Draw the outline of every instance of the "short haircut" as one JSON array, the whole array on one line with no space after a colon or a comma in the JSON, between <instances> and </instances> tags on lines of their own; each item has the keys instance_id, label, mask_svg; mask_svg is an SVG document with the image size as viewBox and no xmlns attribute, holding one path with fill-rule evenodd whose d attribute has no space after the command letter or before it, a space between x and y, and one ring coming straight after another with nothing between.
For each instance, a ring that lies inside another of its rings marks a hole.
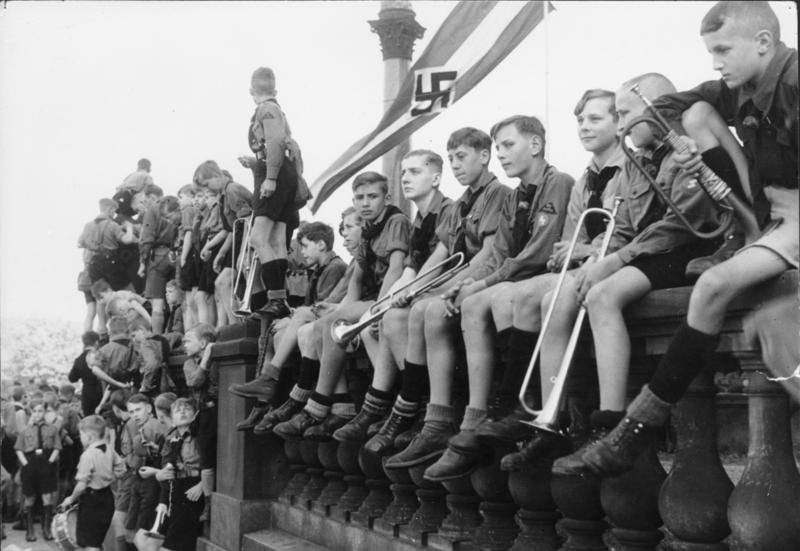
<instances>
[{"instance_id":1,"label":"short haircut","mask_svg":"<svg viewBox=\"0 0 800 551\"><path fill-rule=\"evenodd\" d=\"M40 398L32 398L28 403L28 407L32 412L35 407L40 406L45 407L44 401Z\"/></svg>"},{"instance_id":2,"label":"short haircut","mask_svg":"<svg viewBox=\"0 0 800 551\"><path fill-rule=\"evenodd\" d=\"M75 395L76 390L75 386L69 383L63 383L59 389L59 393L63 396L67 396L71 397Z\"/></svg>"},{"instance_id":3,"label":"short haircut","mask_svg":"<svg viewBox=\"0 0 800 551\"><path fill-rule=\"evenodd\" d=\"M56 393L51 391L46 391L43 396L43 400L45 404L45 406L55 410L58 409L59 403L59 399Z\"/></svg>"},{"instance_id":4,"label":"short haircut","mask_svg":"<svg viewBox=\"0 0 800 551\"><path fill-rule=\"evenodd\" d=\"M117 202L112 199L106 198L101 198L98 202L100 210L110 209L117 210L118 206Z\"/></svg>"},{"instance_id":5,"label":"short haircut","mask_svg":"<svg viewBox=\"0 0 800 551\"><path fill-rule=\"evenodd\" d=\"M334 233L333 228L326 224L321 222L310 222L299 232L297 237L299 243L304 238L312 242L316 242L321 241L325 243L327 250L332 250L334 242Z\"/></svg>"},{"instance_id":6,"label":"short haircut","mask_svg":"<svg viewBox=\"0 0 800 551\"><path fill-rule=\"evenodd\" d=\"M132 333L133 332L139 330L150 331L151 327L150 323L143 317L140 315L138 315L132 319L128 320L128 331Z\"/></svg>"},{"instance_id":7,"label":"short haircut","mask_svg":"<svg viewBox=\"0 0 800 551\"><path fill-rule=\"evenodd\" d=\"M672 82L663 74L651 72L640 75L628 80L622 85L621 90L629 91L635 85L639 85L641 93L652 100L653 99L665 94L674 93L677 91Z\"/></svg>"},{"instance_id":8,"label":"short haircut","mask_svg":"<svg viewBox=\"0 0 800 551\"><path fill-rule=\"evenodd\" d=\"M171 411L172 410L176 409L181 406L187 406L192 408L196 413L197 409L197 405L194 399L185 397L181 397L173 401L170 407Z\"/></svg>"},{"instance_id":9,"label":"short haircut","mask_svg":"<svg viewBox=\"0 0 800 551\"><path fill-rule=\"evenodd\" d=\"M344 231L344 219L349 216L353 215L357 218L358 222L356 222L360 225L364 222L359 212L352 206L348 206L341 214L341 220L339 226L339 234L342 235Z\"/></svg>"},{"instance_id":10,"label":"short haircut","mask_svg":"<svg viewBox=\"0 0 800 551\"><path fill-rule=\"evenodd\" d=\"M196 195L196 190L195 185L190 183L191 184L186 184L180 187L177 192L177 196L186 195L193 197Z\"/></svg>"},{"instance_id":11,"label":"short haircut","mask_svg":"<svg viewBox=\"0 0 800 551\"><path fill-rule=\"evenodd\" d=\"M95 299L100 300L103 293L113 291L111 287L108 282L103 279L99 279L92 284L90 290L92 294Z\"/></svg>"},{"instance_id":12,"label":"short haircut","mask_svg":"<svg viewBox=\"0 0 800 551\"><path fill-rule=\"evenodd\" d=\"M117 315L110 318L107 323L109 332L112 335L118 335L127 334L129 326L128 321L124 316Z\"/></svg>"},{"instance_id":13,"label":"short haircut","mask_svg":"<svg viewBox=\"0 0 800 551\"><path fill-rule=\"evenodd\" d=\"M470 147L478 151L487 150L491 155L492 138L483 131L472 127L464 127L453 132L448 139L446 147L448 151L463 145Z\"/></svg>"},{"instance_id":14,"label":"short haircut","mask_svg":"<svg viewBox=\"0 0 800 551\"><path fill-rule=\"evenodd\" d=\"M423 149L411 150L403 156L403 160L413 157L423 157L425 164L433 165L437 172L441 173L443 168L443 161L441 156L431 150Z\"/></svg>"},{"instance_id":15,"label":"short haircut","mask_svg":"<svg viewBox=\"0 0 800 551\"><path fill-rule=\"evenodd\" d=\"M154 407L158 410L168 412L170 411L171 404L178 398L176 394L171 392L166 392L158 395L154 401Z\"/></svg>"},{"instance_id":16,"label":"short haircut","mask_svg":"<svg viewBox=\"0 0 800 551\"><path fill-rule=\"evenodd\" d=\"M142 193L147 196L151 196L162 197L164 193L162 188L152 183L147 183L142 189L140 193Z\"/></svg>"},{"instance_id":17,"label":"short haircut","mask_svg":"<svg viewBox=\"0 0 800 551\"><path fill-rule=\"evenodd\" d=\"M491 128L490 135L495 140L498 131L507 126L513 125L519 133L528 136L538 136L542 142L542 148L541 155L544 155L546 139L545 134L545 129L540 120L534 116L518 115L514 115L498 122Z\"/></svg>"},{"instance_id":18,"label":"short haircut","mask_svg":"<svg viewBox=\"0 0 800 551\"><path fill-rule=\"evenodd\" d=\"M263 95L274 95L276 81L274 71L268 67L258 67L253 73L251 79L251 87L255 93Z\"/></svg>"},{"instance_id":19,"label":"short haircut","mask_svg":"<svg viewBox=\"0 0 800 551\"><path fill-rule=\"evenodd\" d=\"M137 163L137 169L147 171L145 172L150 172L151 168L151 161L146 158L141 158Z\"/></svg>"},{"instance_id":20,"label":"short haircut","mask_svg":"<svg viewBox=\"0 0 800 551\"><path fill-rule=\"evenodd\" d=\"M170 195L163 197L159 199L158 204L159 210L162 215L166 216L177 211L179 209L179 205L177 197Z\"/></svg>"},{"instance_id":21,"label":"short haircut","mask_svg":"<svg viewBox=\"0 0 800 551\"><path fill-rule=\"evenodd\" d=\"M584 92L575 107L573 113L576 117L581 114L590 100L599 99L607 99L609 103L609 113L613 116L614 120L618 120L618 114L615 107L615 93L611 91L603 89L589 89Z\"/></svg>"},{"instance_id":22,"label":"short haircut","mask_svg":"<svg viewBox=\"0 0 800 551\"><path fill-rule=\"evenodd\" d=\"M382 174L372 171L369 171L358 174L354 179L352 185L352 189L355 193L356 189L364 185L380 184L380 188L384 194L388 194L388 178Z\"/></svg>"},{"instance_id":23,"label":"short haircut","mask_svg":"<svg viewBox=\"0 0 800 551\"><path fill-rule=\"evenodd\" d=\"M136 404L138 403L152 405L149 397L141 393L137 393L130 396L127 401L127 404Z\"/></svg>"},{"instance_id":24,"label":"short haircut","mask_svg":"<svg viewBox=\"0 0 800 551\"><path fill-rule=\"evenodd\" d=\"M25 389L21 386L15 386L13 390L11 395L13 400L16 401L20 401L25 394L26 393Z\"/></svg>"},{"instance_id":25,"label":"short haircut","mask_svg":"<svg viewBox=\"0 0 800 551\"><path fill-rule=\"evenodd\" d=\"M780 24L774 11L766 1L740 1L721 1L715 4L706 14L702 20L700 31L701 35L718 31L726 22L730 21L736 26L739 33L746 31L752 36L763 30L769 31L777 43L780 39Z\"/></svg>"},{"instance_id":26,"label":"short haircut","mask_svg":"<svg viewBox=\"0 0 800 551\"><path fill-rule=\"evenodd\" d=\"M128 401L131 395L130 389L117 389L110 394L108 402L111 406L115 406L119 409L125 409Z\"/></svg>"},{"instance_id":27,"label":"short haircut","mask_svg":"<svg viewBox=\"0 0 800 551\"><path fill-rule=\"evenodd\" d=\"M212 326L206 323L198 323L185 332L187 334L191 333L196 336L198 340L209 342L215 342L217 337L216 329Z\"/></svg>"},{"instance_id":28,"label":"short haircut","mask_svg":"<svg viewBox=\"0 0 800 551\"><path fill-rule=\"evenodd\" d=\"M214 160L208 160L201 163L195 170L192 181L197 186L202 189L206 187L201 182L208 179L223 176L222 170Z\"/></svg>"},{"instance_id":29,"label":"short haircut","mask_svg":"<svg viewBox=\"0 0 800 551\"><path fill-rule=\"evenodd\" d=\"M105 437L106 426L107 426L105 421L100 415L89 415L79 421L78 426L79 431L93 433L99 438Z\"/></svg>"},{"instance_id":30,"label":"short haircut","mask_svg":"<svg viewBox=\"0 0 800 551\"><path fill-rule=\"evenodd\" d=\"M100 337L98 333L94 331L88 331L83 333L81 337L82 343L84 347L93 346L99 343Z\"/></svg>"},{"instance_id":31,"label":"short haircut","mask_svg":"<svg viewBox=\"0 0 800 551\"><path fill-rule=\"evenodd\" d=\"M113 297L109 302L106 307L106 311L107 315L111 317L124 314L123 306L129 305L129 300L117 297Z\"/></svg>"}]
</instances>

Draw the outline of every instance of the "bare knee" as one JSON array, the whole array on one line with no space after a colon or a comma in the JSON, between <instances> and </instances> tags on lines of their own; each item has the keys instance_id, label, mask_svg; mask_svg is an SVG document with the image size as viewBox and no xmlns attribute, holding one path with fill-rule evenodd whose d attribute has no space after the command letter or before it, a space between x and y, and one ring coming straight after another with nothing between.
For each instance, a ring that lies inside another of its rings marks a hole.
<instances>
[{"instance_id":1,"label":"bare knee","mask_svg":"<svg viewBox=\"0 0 800 551\"><path fill-rule=\"evenodd\" d=\"M726 279L720 270L712 268L702 274L695 284L690 299L690 310L694 312L700 312L726 303L730 295L730 287Z\"/></svg>"},{"instance_id":2,"label":"bare knee","mask_svg":"<svg viewBox=\"0 0 800 551\"><path fill-rule=\"evenodd\" d=\"M421 319L424 324L426 335L432 335L439 332L448 325L448 320L444 303L442 300L434 300L428 304ZM409 323L415 323L419 321L419 318L413 317Z\"/></svg>"},{"instance_id":3,"label":"bare knee","mask_svg":"<svg viewBox=\"0 0 800 551\"><path fill-rule=\"evenodd\" d=\"M307 324L300 327L297 331L298 345L301 351L310 349L314 343L314 331L313 324Z\"/></svg>"},{"instance_id":4,"label":"bare knee","mask_svg":"<svg viewBox=\"0 0 800 551\"><path fill-rule=\"evenodd\" d=\"M695 103L682 114L682 125L689 136L694 139L701 151L703 151L718 146L719 142L709 125L709 120L713 117L718 115L712 106L707 102L701 101Z\"/></svg>"},{"instance_id":5,"label":"bare knee","mask_svg":"<svg viewBox=\"0 0 800 551\"><path fill-rule=\"evenodd\" d=\"M621 308L619 299L613 285L608 285L607 282L600 282L592 287L587 294L585 301L587 309L590 314L596 314L615 309Z\"/></svg>"},{"instance_id":6,"label":"bare knee","mask_svg":"<svg viewBox=\"0 0 800 551\"><path fill-rule=\"evenodd\" d=\"M487 316L490 312L489 305L485 297L480 295L474 295L466 298L463 302L461 307L462 317L462 329L466 330L470 329L481 328L487 325Z\"/></svg>"}]
</instances>

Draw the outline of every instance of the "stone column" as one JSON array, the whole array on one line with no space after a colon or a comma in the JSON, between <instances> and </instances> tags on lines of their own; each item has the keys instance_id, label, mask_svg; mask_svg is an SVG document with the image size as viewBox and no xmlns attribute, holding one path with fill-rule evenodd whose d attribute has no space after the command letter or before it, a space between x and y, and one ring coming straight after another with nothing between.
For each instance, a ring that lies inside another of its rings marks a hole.
<instances>
[{"instance_id":1,"label":"stone column","mask_svg":"<svg viewBox=\"0 0 800 551\"><path fill-rule=\"evenodd\" d=\"M412 57L414 42L423 36L425 29L417 22L409 1L383 0L377 20L369 21L372 32L379 34L384 63L384 111L393 103L401 85L407 75ZM410 214L410 204L403 197L399 176L399 165L403 155L409 151L410 144L407 139L383 156L383 173L389 178L390 190L394 204L400 207L406 214Z\"/></svg>"},{"instance_id":2,"label":"stone column","mask_svg":"<svg viewBox=\"0 0 800 551\"><path fill-rule=\"evenodd\" d=\"M257 353L258 325L250 323L231 326L224 329L213 351L212 360L219 367L220 387L218 410L217 486L212 498L210 537L198 542L198 549L222 548L231 551L240 549L243 535L266 527L269 522L269 500L275 498L281 493L288 478L288 461L284 454L282 441L274 437L258 437L249 432L231 430L235 423L245 417L247 409L246 401L227 392L228 385L242 383L252 379L255 374Z\"/></svg>"}]
</instances>

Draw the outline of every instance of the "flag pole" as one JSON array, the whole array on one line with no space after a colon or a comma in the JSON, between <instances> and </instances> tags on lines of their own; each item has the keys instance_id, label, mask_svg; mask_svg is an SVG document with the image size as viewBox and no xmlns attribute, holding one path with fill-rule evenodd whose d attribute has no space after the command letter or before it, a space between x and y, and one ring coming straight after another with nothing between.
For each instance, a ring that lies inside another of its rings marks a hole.
<instances>
[{"instance_id":1,"label":"flag pole","mask_svg":"<svg viewBox=\"0 0 800 551\"><path fill-rule=\"evenodd\" d=\"M549 58L549 45L548 22L548 7L550 3L549 0L544 0L543 7L542 21L544 32L544 49L545 61L544 59L545 73L544 85L545 87L544 94L545 102L544 125L546 129L550 129L549 120L550 111L549 106L549 79L550 75Z\"/></svg>"}]
</instances>

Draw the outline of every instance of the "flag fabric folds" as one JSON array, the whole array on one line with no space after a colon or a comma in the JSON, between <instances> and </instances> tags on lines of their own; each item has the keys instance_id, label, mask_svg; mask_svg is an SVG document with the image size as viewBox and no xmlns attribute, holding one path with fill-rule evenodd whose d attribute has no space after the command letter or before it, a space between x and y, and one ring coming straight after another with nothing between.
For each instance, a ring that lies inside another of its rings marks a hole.
<instances>
[{"instance_id":1,"label":"flag fabric folds","mask_svg":"<svg viewBox=\"0 0 800 551\"><path fill-rule=\"evenodd\" d=\"M457 4L439 28L427 47L412 66L394 101L384 114L374 130L351 145L310 187L315 198L311 209L314 213L335 190L364 167L406 139L418 129L469 92L499 64L543 19L544 2L475 2L464 0ZM548 10L554 9L548 2Z\"/></svg>"}]
</instances>

